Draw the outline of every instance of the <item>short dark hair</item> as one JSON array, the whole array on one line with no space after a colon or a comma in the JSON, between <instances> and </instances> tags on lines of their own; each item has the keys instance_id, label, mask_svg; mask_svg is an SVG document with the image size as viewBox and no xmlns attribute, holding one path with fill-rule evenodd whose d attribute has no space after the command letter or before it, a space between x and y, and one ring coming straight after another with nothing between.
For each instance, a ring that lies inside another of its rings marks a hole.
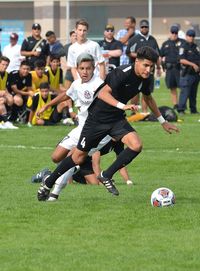
<instances>
[{"instance_id":1,"label":"short dark hair","mask_svg":"<svg viewBox=\"0 0 200 271\"><path fill-rule=\"evenodd\" d=\"M135 23L136 25L136 21L135 17L131 16L127 16L129 17L126 17L126 19L130 19L131 21L131 23Z\"/></svg>"},{"instance_id":2,"label":"short dark hair","mask_svg":"<svg viewBox=\"0 0 200 271\"><path fill-rule=\"evenodd\" d=\"M20 67L23 66L29 66L30 68L30 63L27 61L25 60L21 62Z\"/></svg>"},{"instance_id":3,"label":"short dark hair","mask_svg":"<svg viewBox=\"0 0 200 271\"><path fill-rule=\"evenodd\" d=\"M10 59L9 58L5 56L1 56L0 59L0 63L3 61L10 63Z\"/></svg>"},{"instance_id":4,"label":"short dark hair","mask_svg":"<svg viewBox=\"0 0 200 271\"><path fill-rule=\"evenodd\" d=\"M50 37L51 36L56 34L52 31L47 31L45 35L46 37Z\"/></svg>"},{"instance_id":5,"label":"short dark hair","mask_svg":"<svg viewBox=\"0 0 200 271\"><path fill-rule=\"evenodd\" d=\"M75 31L73 29L71 32L70 30L69 36L72 36L73 33L74 35Z\"/></svg>"},{"instance_id":6,"label":"short dark hair","mask_svg":"<svg viewBox=\"0 0 200 271\"><path fill-rule=\"evenodd\" d=\"M42 82L39 87L40 89L44 89L48 88L49 90L50 87L48 82Z\"/></svg>"},{"instance_id":7,"label":"short dark hair","mask_svg":"<svg viewBox=\"0 0 200 271\"><path fill-rule=\"evenodd\" d=\"M34 63L34 68L37 68L35 67L40 68L45 67L45 62L42 60L36 60Z\"/></svg>"},{"instance_id":8,"label":"short dark hair","mask_svg":"<svg viewBox=\"0 0 200 271\"><path fill-rule=\"evenodd\" d=\"M152 48L148 46L144 46L140 48L137 51L137 58L140 59L146 59L152 61L153 63L157 63L157 61L159 57L158 53Z\"/></svg>"},{"instance_id":9,"label":"short dark hair","mask_svg":"<svg viewBox=\"0 0 200 271\"><path fill-rule=\"evenodd\" d=\"M88 27L86 28L89 29L89 25L87 21L85 19L81 19L77 21L75 26L77 30L77 28L80 24L81 25Z\"/></svg>"},{"instance_id":10,"label":"short dark hair","mask_svg":"<svg viewBox=\"0 0 200 271\"><path fill-rule=\"evenodd\" d=\"M60 56L56 54L51 54L50 57L50 62L54 60L59 60L60 62Z\"/></svg>"}]
</instances>

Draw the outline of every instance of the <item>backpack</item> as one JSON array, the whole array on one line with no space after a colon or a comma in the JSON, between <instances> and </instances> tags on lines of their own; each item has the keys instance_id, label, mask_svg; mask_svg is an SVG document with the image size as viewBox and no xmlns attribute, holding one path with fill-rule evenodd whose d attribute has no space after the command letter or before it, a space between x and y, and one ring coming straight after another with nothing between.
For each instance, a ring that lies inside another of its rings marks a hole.
<instances>
[{"instance_id":1,"label":"backpack","mask_svg":"<svg viewBox=\"0 0 200 271\"><path fill-rule=\"evenodd\" d=\"M162 106L160 107L159 108L159 109L162 115L165 119L166 120L169 122L176 122L178 118L177 114L176 114L175 110L167 106ZM147 118L146 120L151 121L157 121L157 119L153 113L151 113Z\"/></svg>"}]
</instances>

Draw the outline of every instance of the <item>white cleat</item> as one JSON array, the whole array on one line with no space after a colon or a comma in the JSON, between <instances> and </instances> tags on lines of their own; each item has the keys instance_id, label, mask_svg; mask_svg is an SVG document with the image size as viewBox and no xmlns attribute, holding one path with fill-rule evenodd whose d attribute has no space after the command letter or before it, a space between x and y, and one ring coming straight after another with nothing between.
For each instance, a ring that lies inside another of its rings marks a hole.
<instances>
[{"instance_id":1,"label":"white cleat","mask_svg":"<svg viewBox=\"0 0 200 271\"><path fill-rule=\"evenodd\" d=\"M7 129L19 129L19 127L13 125L10 121L6 121L4 124L4 125L6 128Z\"/></svg>"},{"instance_id":2,"label":"white cleat","mask_svg":"<svg viewBox=\"0 0 200 271\"><path fill-rule=\"evenodd\" d=\"M126 183L128 185L133 185L133 182L131 180L127 180Z\"/></svg>"}]
</instances>

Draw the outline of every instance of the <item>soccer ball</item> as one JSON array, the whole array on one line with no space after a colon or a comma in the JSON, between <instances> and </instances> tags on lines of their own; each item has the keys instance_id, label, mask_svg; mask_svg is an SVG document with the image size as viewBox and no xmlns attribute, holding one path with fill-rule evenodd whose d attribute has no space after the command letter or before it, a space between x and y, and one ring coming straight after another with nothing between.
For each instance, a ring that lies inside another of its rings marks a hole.
<instances>
[{"instance_id":1,"label":"soccer ball","mask_svg":"<svg viewBox=\"0 0 200 271\"><path fill-rule=\"evenodd\" d=\"M166 207L171 206L175 204L175 196L173 192L168 188L162 187L163 188L159 188L154 191L151 196L151 205L154 207Z\"/></svg>"}]
</instances>

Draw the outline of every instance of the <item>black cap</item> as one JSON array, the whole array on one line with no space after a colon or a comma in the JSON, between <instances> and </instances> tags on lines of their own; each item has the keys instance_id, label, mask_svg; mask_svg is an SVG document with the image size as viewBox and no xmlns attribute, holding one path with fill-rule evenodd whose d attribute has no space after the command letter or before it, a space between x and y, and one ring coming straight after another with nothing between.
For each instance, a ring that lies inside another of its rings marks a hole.
<instances>
[{"instance_id":1,"label":"black cap","mask_svg":"<svg viewBox=\"0 0 200 271\"><path fill-rule=\"evenodd\" d=\"M140 27L146 26L144 27L149 27L149 23L148 20L143 19L143 20L140 21Z\"/></svg>"},{"instance_id":2,"label":"black cap","mask_svg":"<svg viewBox=\"0 0 200 271\"><path fill-rule=\"evenodd\" d=\"M172 25L170 29L170 32L173 33L177 33L177 35L179 30L178 26L174 25Z\"/></svg>"},{"instance_id":3,"label":"black cap","mask_svg":"<svg viewBox=\"0 0 200 271\"><path fill-rule=\"evenodd\" d=\"M35 23L32 25L32 29L37 29L41 30L41 25L37 23Z\"/></svg>"},{"instance_id":4,"label":"black cap","mask_svg":"<svg viewBox=\"0 0 200 271\"><path fill-rule=\"evenodd\" d=\"M187 36L190 36L195 37L196 35L195 31L193 29L189 29L186 33Z\"/></svg>"}]
</instances>

